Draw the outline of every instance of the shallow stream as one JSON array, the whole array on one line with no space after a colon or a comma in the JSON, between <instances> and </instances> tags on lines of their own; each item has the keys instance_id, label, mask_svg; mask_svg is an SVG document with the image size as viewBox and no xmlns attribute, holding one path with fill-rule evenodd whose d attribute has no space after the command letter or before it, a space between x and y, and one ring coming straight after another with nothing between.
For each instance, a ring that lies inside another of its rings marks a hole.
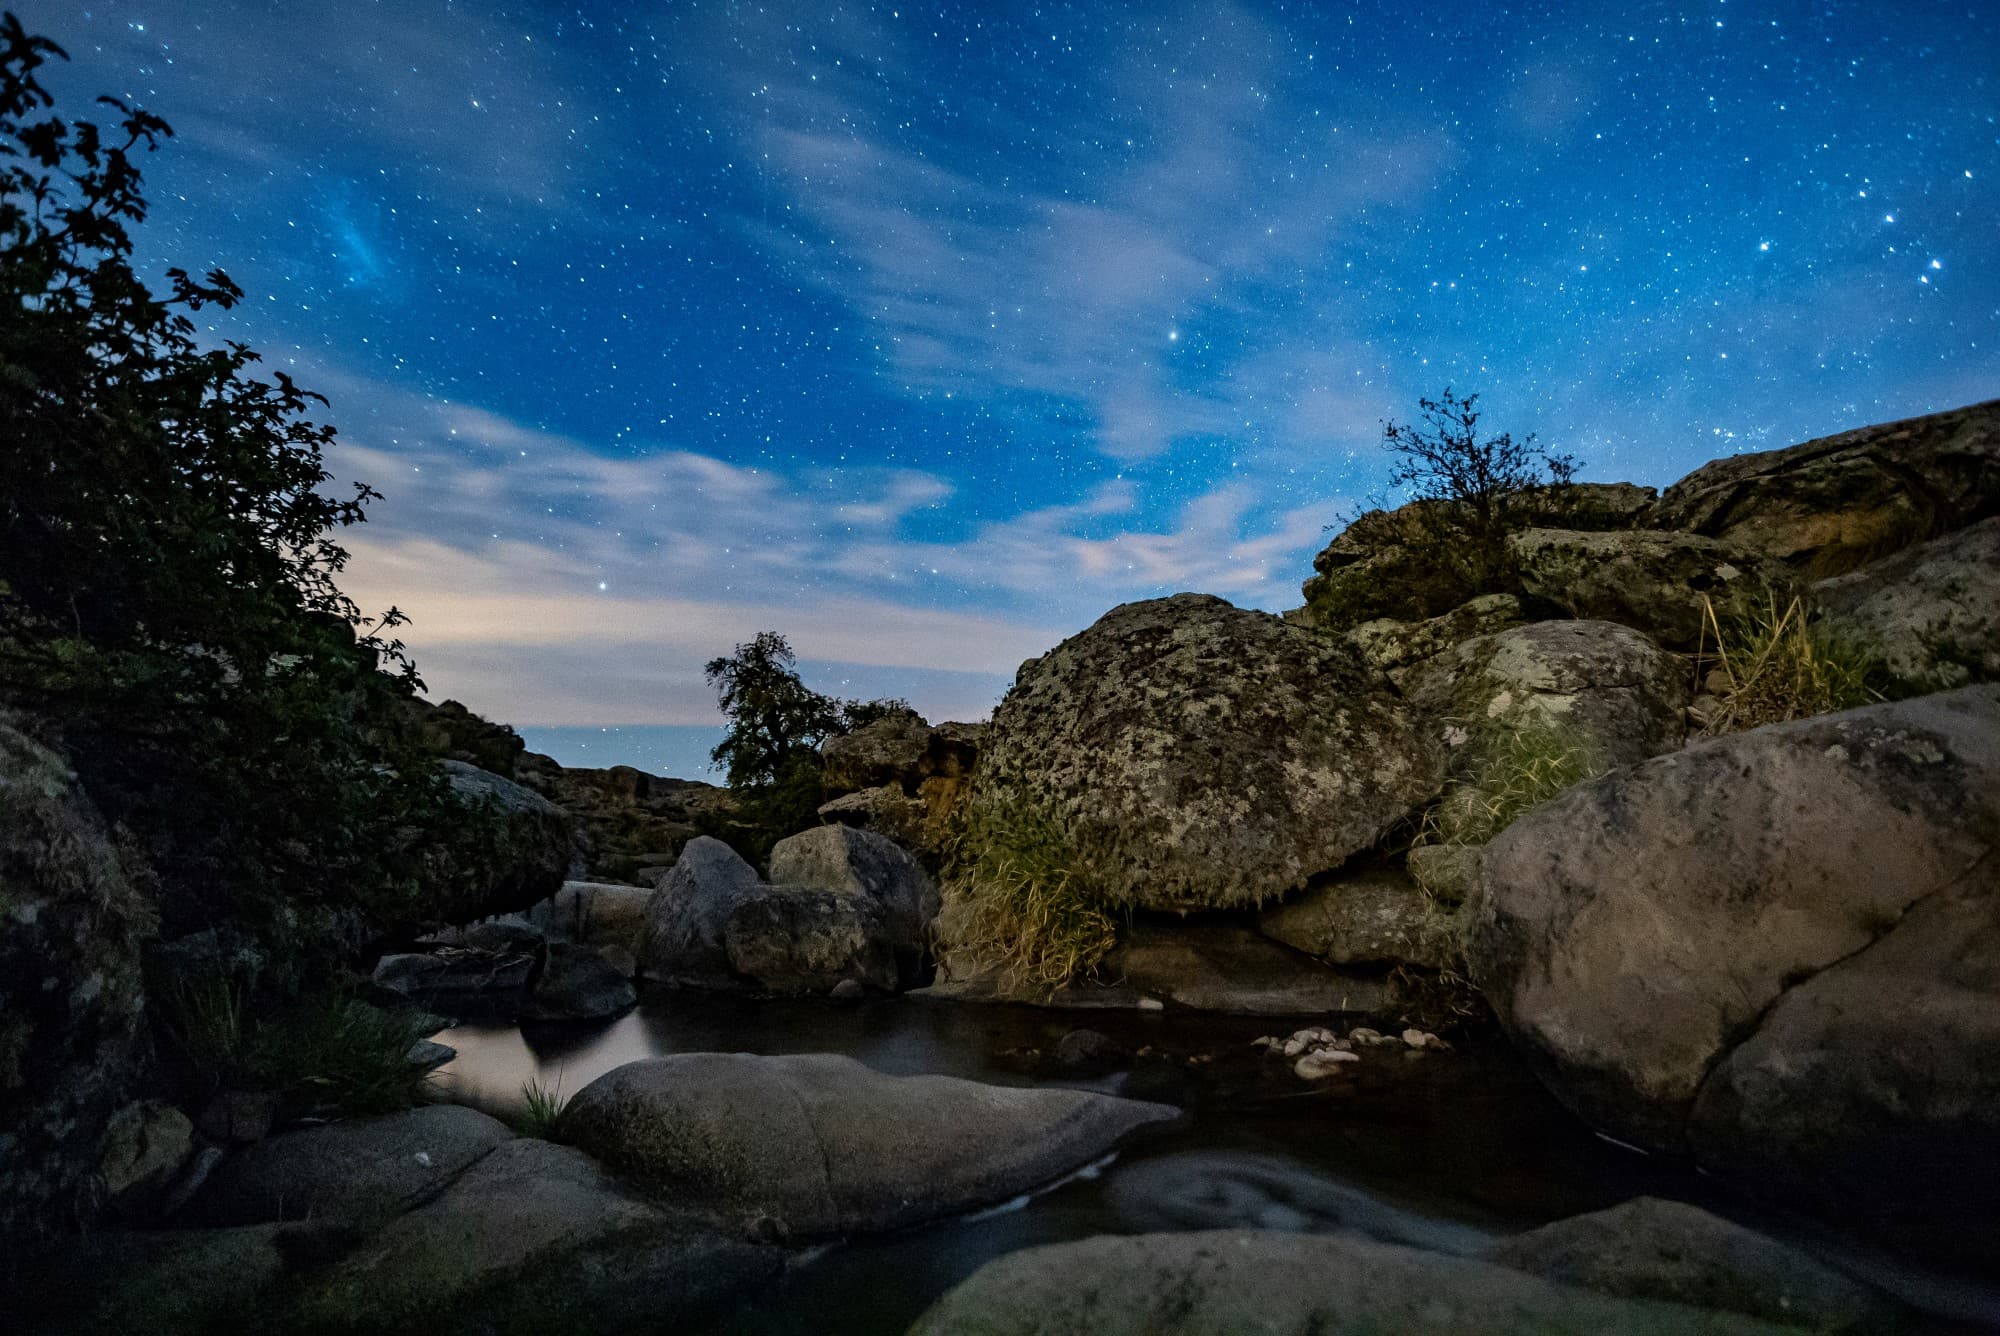
<instances>
[{"instance_id":1,"label":"shallow stream","mask_svg":"<svg viewBox=\"0 0 2000 1336\"><path fill-rule=\"evenodd\" d=\"M437 1036L460 1053L439 1075L449 1097L503 1114L520 1105L522 1086L532 1078L569 1094L623 1062L675 1052L840 1052L889 1074L937 1073L1008 1085L1066 1085L1174 1103L1189 1116L1129 1141L1114 1158L1032 1196L955 1221L804 1253L777 1285L718 1329L726 1333L902 1332L934 1299L987 1261L1020 1248L1108 1233L1236 1227L1352 1232L1438 1251L1471 1251L1487 1237L1650 1194L1692 1201L1775 1233L1796 1235L1799 1225L1754 1215L1678 1165L1633 1153L1597 1137L1558 1105L1499 1041L1461 1052L1413 1054L1399 1048L1368 1049L1355 1074L1310 1087L1251 1044L1260 1034L1287 1034L1297 1025L1272 1019L1163 1013L1073 1012L891 998L853 1004L754 1002L684 993L654 993L633 1013L597 1029L465 1025ZM1994 1297L1869 1256L1850 1253L1849 1264L1927 1305L2000 1316ZM1139 1056L1114 1074L1089 1079L1062 1071L1051 1056L1064 1033L1079 1026L1101 1031ZM1818 1238L1800 1241L1823 1254L1836 1245Z\"/></svg>"}]
</instances>

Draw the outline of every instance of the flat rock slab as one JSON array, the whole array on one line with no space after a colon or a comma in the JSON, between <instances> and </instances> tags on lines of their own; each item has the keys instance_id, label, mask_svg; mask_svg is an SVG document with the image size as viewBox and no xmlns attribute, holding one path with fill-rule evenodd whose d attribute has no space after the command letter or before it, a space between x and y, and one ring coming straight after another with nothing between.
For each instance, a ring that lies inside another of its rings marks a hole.
<instances>
[{"instance_id":1,"label":"flat rock slab","mask_svg":"<svg viewBox=\"0 0 2000 1336\"><path fill-rule=\"evenodd\" d=\"M1015 1252L986 1265L927 1311L912 1328L912 1336L1018 1336L1086 1331L1098 1336L1245 1333L1280 1336L1332 1333L1434 1333L1457 1336L1616 1332L1629 1336L1796 1331L1741 1316L1646 1300L1621 1299L1563 1286L1487 1263L1335 1235L1307 1235L1268 1231L1220 1231L1100 1237Z\"/></svg>"},{"instance_id":2,"label":"flat rock slab","mask_svg":"<svg viewBox=\"0 0 2000 1336\"><path fill-rule=\"evenodd\" d=\"M783 1264L777 1251L722 1237L683 1214L671 1213L630 1193L582 1151L524 1137L497 1148L432 1202L393 1221L322 1275L272 1329L323 1332L440 1331L685 1330L694 1311L747 1285L772 1280Z\"/></svg>"},{"instance_id":3,"label":"flat rock slab","mask_svg":"<svg viewBox=\"0 0 2000 1336\"><path fill-rule=\"evenodd\" d=\"M206 1225L243 1225L272 1221L309 1219L359 1221L383 1220L428 1198L489 1152L515 1136L504 1124L476 1110L454 1105L437 1106L286 1132L235 1152L223 1160L188 1207L187 1222Z\"/></svg>"},{"instance_id":4,"label":"flat rock slab","mask_svg":"<svg viewBox=\"0 0 2000 1336\"><path fill-rule=\"evenodd\" d=\"M597 1079L574 1096L564 1118L565 1135L619 1173L664 1200L760 1235L797 1239L889 1230L968 1211L1036 1188L1101 1156L1132 1129L1179 1116L1172 1107L1068 1090L1004 1088L940 1076L889 1077L839 1055L681 1054L627 1064Z\"/></svg>"}]
</instances>

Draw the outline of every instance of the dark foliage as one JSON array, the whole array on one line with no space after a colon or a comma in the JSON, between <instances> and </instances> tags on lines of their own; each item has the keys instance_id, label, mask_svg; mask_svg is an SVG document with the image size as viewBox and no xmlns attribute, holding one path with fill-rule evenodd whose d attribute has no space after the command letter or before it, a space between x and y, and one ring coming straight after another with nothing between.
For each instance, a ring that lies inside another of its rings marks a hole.
<instances>
[{"instance_id":1,"label":"dark foliage","mask_svg":"<svg viewBox=\"0 0 2000 1336\"><path fill-rule=\"evenodd\" d=\"M1481 436L1476 393L1459 398L1448 386L1439 399L1420 399L1420 421L1413 423L1384 422L1384 440L1395 459L1389 486L1405 491L1415 503L1400 513L1405 525L1404 543L1416 551L1428 573L1452 586L1452 603L1480 593L1508 590L1515 583L1507 539L1511 533L1535 523L1560 519L1578 464L1576 457L1542 448L1532 434L1518 441L1509 433Z\"/></svg>"},{"instance_id":2,"label":"dark foliage","mask_svg":"<svg viewBox=\"0 0 2000 1336\"><path fill-rule=\"evenodd\" d=\"M730 655L711 660L704 669L730 722L728 733L710 754L740 798L739 814L749 825L725 836L751 861L761 863L774 841L814 823L819 805L825 800L819 748L827 739L911 708L902 700L853 701L826 696L807 687L795 669L796 656L783 635L763 631Z\"/></svg>"},{"instance_id":3,"label":"dark foliage","mask_svg":"<svg viewBox=\"0 0 2000 1336\"><path fill-rule=\"evenodd\" d=\"M334 584L348 556L332 535L362 519L370 488L335 494L322 456L334 432L304 416L318 400L281 372L255 377L256 354L238 343L206 346L190 316L206 307L230 308L243 294L225 274L168 270L166 296L155 295L132 269L132 228L147 217L138 160L172 133L162 120L109 98L110 127L56 117L36 71L63 52L7 15L0 22L0 455L0 694L60 723L67 748L100 806L134 833L160 878L161 917L168 935L218 924L269 941L364 935L410 893L418 851L408 833L445 798L434 767L380 746L367 724L417 681L394 631L396 612L370 623Z\"/></svg>"}]
</instances>

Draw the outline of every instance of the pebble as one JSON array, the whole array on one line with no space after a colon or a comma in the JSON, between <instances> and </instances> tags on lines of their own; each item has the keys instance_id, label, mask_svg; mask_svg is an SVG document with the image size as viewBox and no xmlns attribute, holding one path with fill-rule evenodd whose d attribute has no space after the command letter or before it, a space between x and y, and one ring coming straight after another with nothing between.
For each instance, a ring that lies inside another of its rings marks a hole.
<instances>
[{"instance_id":1,"label":"pebble","mask_svg":"<svg viewBox=\"0 0 2000 1336\"><path fill-rule=\"evenodd\" d=\"M1359 1056L1350 1051L1334 1049L1312 1051L1299 1058L1294 1067L1295 1074L1301 1078L1310 1081L1320 1080L1338 1074L1346 1064L1358 1062Z\"/></svg>"},{"instance_id":2,"label":"pebble","mask_svg":"<svg viewBox=\"0 0 2000 1336\"><path fill-rule=\"evenodd\" d=\"M1138 1010L1150 1012L1163 1011L1166 1005L1160 1000L1155 998L1142 996L1138 1000L1136 1005Z\"/></svg>"}]
</instances>

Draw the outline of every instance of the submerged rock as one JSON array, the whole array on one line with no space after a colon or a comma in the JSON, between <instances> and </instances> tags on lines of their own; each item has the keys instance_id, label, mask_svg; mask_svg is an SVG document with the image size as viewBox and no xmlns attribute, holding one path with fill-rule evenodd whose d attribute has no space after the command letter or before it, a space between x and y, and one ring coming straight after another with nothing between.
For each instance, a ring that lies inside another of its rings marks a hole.
<instances>
[{"instance_id":1,"label":"submerged rock","mask_svg":"<svg viewBox=\"0 0 2000 1336\"><path fill-rule=\"evenodd\" d=\"M1344 1236L1257 1230L1107 1236L1020 1250L989 1263L934 1304L912 1328L913 1336L980 1336L1085 1331L1106 1336L1252 1331L1277 1336L1341 1332L1437 1333L1441 1336L1517 1333L1765 1333L1786 1330L1754 1319L1648 1300L1618 1298L1562 1286L1489 1263Z\"/></svg>"},{"instance_id":2,"label":"submerged rock","mask_svg":"<svg viewBox=\"0 0 2000 1336\"><path fill-rule=\"evenodd\" d=\"M838 1055L683 1054L626 1064L579 1090L565 1114L565 1136L662 1200L772 1237L802 1239L889 1230L953 1215L1027 1192L1096 1159L1136 1127L1178 1116L1173 1108L1070 1090L1001 1088L942 1076L891 1077Z\"/></svg>"},{"instance_id":3,"label":"submerged rock","mask_svg":"<svg viewBox=\"0 0 2000 1336\"><path fill-rule=\"evenodd\" d=\"M1927 1230L1953 1249L2000 1257L1990 1191L1974 1185L2000 1182L2000 897L2000 687L1988 686L1778 725L1716 739L1579 786L1523 817L1484 848L1467 944L1476 978L1503 1023L1560 1098L1595 1125L1627 1143L1694 1154L1705 1166L1885 1230Z\"/></svg>"},{"instance_id":4,"label":"submerged rock","mask_svg":"<svg viewBox=\"0 0 2000 1336\"><path fill-rule=\"evenodd\" d=\"M1118 607L1041 658L1028 662L996 713L981 761L974 812L1037 821L1050 828L1116 901L1154 910L1246 906L1287 892L1369 846L1437 789L1436 765L1403 704L1347 643L1202 595L1185 594Z\"/></svg>"}]
</instances>

